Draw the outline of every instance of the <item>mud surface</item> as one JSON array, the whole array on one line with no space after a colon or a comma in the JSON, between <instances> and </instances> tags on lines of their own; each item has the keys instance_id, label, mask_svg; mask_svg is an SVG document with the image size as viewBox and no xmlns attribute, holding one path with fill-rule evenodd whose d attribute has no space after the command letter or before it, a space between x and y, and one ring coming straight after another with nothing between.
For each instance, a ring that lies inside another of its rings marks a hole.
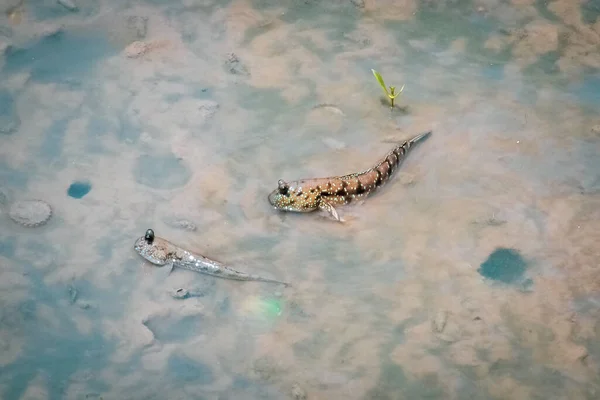
<instances>
[{"instance_id":1,"label":"mud surface","mask_svg":"<svg viewBox=\"0 0 600 400\"><path fill-rule=\"evenodd\" d=\"M600 231L600 18L595 2L512 0L423 1L409 0L295 1L17 0L0 4L0 288L0 397L7 399L228 399L515 399L542 398L597 399L600 395L600 281L598 274ZM351 173L368 168L398 141L431 128L433 136L412 151L391 183L365 203L337 209L347 224L335 224L319 214L281 214L269 207L266 197L279 180ZM230 281L149 265L133 252L133 242L149 228L176 244L247 271L291 282L293 287ZM9 207L18 199L40 199L53 206L53 217L44 227L25 228L8 219ZM392 110L370 69L379 70L388 85L405 88Z\"/></svg>"}]
</instances>

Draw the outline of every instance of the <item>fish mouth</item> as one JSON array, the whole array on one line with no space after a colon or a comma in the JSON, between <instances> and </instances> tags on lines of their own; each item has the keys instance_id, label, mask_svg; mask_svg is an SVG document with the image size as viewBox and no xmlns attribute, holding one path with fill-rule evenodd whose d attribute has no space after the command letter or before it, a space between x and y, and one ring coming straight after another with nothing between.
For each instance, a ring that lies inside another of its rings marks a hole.
<instances>
[{"instance_id":1,"label":"fish mouth","mask_svg":"<svg viewBox=\"0 0 600 400\"><path fill-rule=\"evenodd\" d=\"M145 237L141 237L136 240L134 245L134 249L143 259L152 264L161 266L167 264L163 260L159 260L152 256L151 245L147 244Z\"/></svg>"},{"instance_id":2,"label":"fish mouth","mask_svg":"<svg viewBox=\"0 0 600 400\"><path fill-rule=\"evenodd\" d=\"M135 251L139 253L141 253L142 250L144 246L143 246L145 242L145 238L143 237L139 237L135 242L134 246L133 246Z\"/></svg>"},{"instance_id":3,"label":"fish mouth","mask_svg":"<svg viewBox=\"0 0 600 400\"><path fill-rule=\"evenodd\" d=\"M278 198L279 194L277 190L275 190L268 195L268 200L271 205L272 206L277 209L281 209L281 207L279 204Z\"/></svg>"}]
</instances>

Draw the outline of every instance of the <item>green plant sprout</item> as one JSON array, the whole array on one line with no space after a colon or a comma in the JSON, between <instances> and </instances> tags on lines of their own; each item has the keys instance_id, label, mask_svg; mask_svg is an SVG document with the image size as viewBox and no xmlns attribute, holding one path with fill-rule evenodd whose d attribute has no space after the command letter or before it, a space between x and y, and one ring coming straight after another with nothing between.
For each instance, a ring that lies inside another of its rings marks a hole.
<instances>
[{"instance_id":1,"label":"green plant sprout","mask_svg":"<svg viewBox=\"0 0 600 400\"><path fill-rule=\"evenodd\" d=\"M389 92L388 90L381 75L376 71L372 68L372 72L375 77L383 89L385 93L390 100L392 109L394 106L394 102L396 98L397 97L401 94L404 88L404 84L397 93L396 91L396 87L394 86L389 86Z\"/></svg>"}]
</instances>

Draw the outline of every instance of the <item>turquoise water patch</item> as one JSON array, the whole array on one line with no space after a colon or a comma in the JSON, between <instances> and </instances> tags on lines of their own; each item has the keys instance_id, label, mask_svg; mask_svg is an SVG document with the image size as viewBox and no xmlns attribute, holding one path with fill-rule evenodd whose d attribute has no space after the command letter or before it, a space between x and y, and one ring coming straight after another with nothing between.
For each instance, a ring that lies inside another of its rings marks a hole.
<instances>
[{"instance_id":1,"label":"turquoise water patch","mask_svg":"<svg viewBox=\"0 0 600 400\"><path fill-rule=\"evenodd\" d=\"M44 137L43 141L40 147L40 158L42 161L51 162L61 158L64 146L64 140L70 119L71 118L61 118L53 122L46 131Z\"/></svg>"},{"instance_id":2,"label":"turquoise water patch","mask_svg":"<svg viewBox=\"0 0 600 400\"><path fill-rule=\"evenodd\" d=\"M205 364L181 355L172 355L168 361L167 370L172 379L179 381L192 382L195 384L204 385L212 383L215 378L211 368Z\"/></svg>"},{"instance_id":3,"label":"turquoise water patch","mask_svg":"<svg viewBox=\"0 0 600 400\"><path fill-rule=\"evenodd\" d=\"M2 308L0 315L4 327L21 331L26 341L16 361L0 367L0 378L1 398L10 399L18 399L24 394L33 379L40 376L44 379L48 392L47 399L64 399L65 383L77 378L81 371L89 372L89 378L86 382L86 390L93 392L100 392L108 389L97 374L109 364L109 355L114 351L114 344L106 342L99 330L101 321L93 322L93 331L85 335L79 334L72 315L80 308L66 308L60 302L69 296L62 285L48 286L43 283L43 274L33 268L27 267L27 261L22 263L33 286L29 298L17 305ZM40 304L52 308L54 320L50 323L38 317Z\"/></svg>"},{"instance_id":4,"label":"turquoise water patch","mask_svg":"<svg viewBox=\"0 0 600 400\"><path fill-rule=\"evenodd\" d=\"M165 154L161 155L143 155L138 158L133 168L133 174L137 183L156 189L161 189L165 190L177 188L185 185L190 179L192 174L188 166L180 159L172 154Z\"/></svg>"},{"instance_id":5,"label":"turquoise water patch","mask_svg":"<svg viewBox=\"0 0 600 400\"><path fill-rule=\"evenodd\" d=\"M21 122L16 112L15 102L13 96L11 96L9 92L5 90L0 90L0 134L10 134L18 130Z\"/></svg>"},{"instance_id":6,"label":"turquoise water patch","mask_svg":"<svg viewBox=\"0 0 600 400\"><path fill-rule=\"evenodd\" d=\"M101 2L97 1L91 1L71 0L67 2L70 3L77 8L74 10L60 4L57 0L53 1L41 0L28 0L26 3L37 20L49 20L64 17L70 15L76 16L77 18L93 16L99 11Z\"/></svg>"},{"instance_id":7,"label":"turquoise water patch","mask_svg":"<svg viewBox=\"0 0 600 400\"><path fill-rule=\"evenodd\" d=\"M550 51L539 56L537 61L525 68L524 75L529 76L533 74L541 72L545 74L556 74L561 73L557 63L561 56L560 51Z\"/></svg>"},{"instance_id":8,"label":"turquoise water patch","mask_svg":"<svg viewBox=\"0 0 600 400\"><path fill-rule=\"evenodd\" d=\"M281 18L281 20L287 23L294 24L298 30L310 29L311 28L321 29L325 28L329 38L342 37L344 33L349 32L355 29L358 19L360 11L349 1L345 2L333 2L325 1L321 2L313 1L297 1L292 3Z\"/></svg>"},{"instance_id":9,"label":"turquoise water patch","mask_svg":"<svg viewBox=\"0 0 600 400\"><path fill-rule=\"evenodd\" d=\"M593 106L600 106L600 74L595 74L584 77L582 82L578 84L572 86L571 92L579 99L583 102Z\"/></svg>"},{"instance_id":10,"label":"turquoise water patch","mask_svg":"<svg viewBox=\"0 0 600 400\"><path fill-rule=\"evenodd\" d=\"M548 8L548 4L552 2L548 0L536 0L535 3L535 8L542 17L552 22L559 22L560 18L551 11Z\"/></svg>"},{"instance_id":11,"label":"turquoise water patch","mask_svg":"<svg viewBox=\"0 0 600 400\"><path fill-rule=\"evenodd\" d=\"M518 251L506 248L498 248L492 253L484 263L482 263L478 271L485 278L509 284L521 282L524 274L527 268L527 264Z\"/></svg>"},{"instance_id":12,"label":"turquoise water patch","mask_svg":"<svg viewBox=\"0 0 600 400\"><path fill-rule=\"evenodd\" d=\"M470 52L483 51L485 41L489 36L499 26L499 22L496 18L489 16L484 17L476 12L475 9L470 1L458 1L458 3L447 9L434 9L425 4L421 4L416 16L417 20L421 24L420 28L426 31L424 37L428 37L435 38L436 42L444 47L450 46L451 42L459 38L463 38L467 40L467 47Z\"/></svg>"},{"instance_id":13,"label":"turquoise water patch","mask_svg":"<svg viewBox=\"0 0 600 400\"><path fill-rule=\"evenodd\" d=\"M504 69L504 65L495 63L491 63L488 65L483 67L481 71L483 77L495 81L502 81L505 76Z\"/></svg>"},{"instance_id":14,"label":"turquoise water patch","mask_svg":"<svg viewBox=\"0 0 600 400\"><path fill-rule=\"evenodd\" d=\"M193 315L186 316L169 315L165 316L153 316L143 323L152 333L155 339L163 343L171 343L184 341L190 339L202 332L204 332L207 325L204 317Z\"/></svg>"},{"instance_id":15,"label":"turquoise water patch","mask_svg":"<svg viewBox=\"0 0 600 400\"><path fill-rule=\"evenodd\" d=\"M0 239L0 256L3 256L9 258L13 257L15 253L16 245L16 237L12 236L10 237L5 237Z\"/></svg>"},{"instance_id":16,"label":"turquoise water patch","mask_svg":"<svg viewBox=\"0 0 600 400\"><path fill-rule=\"evenodd\" d=\"M596 0L589 0L580 2L580 7L582 15L582 19L585 23L590 24L594 24L600 15L600 1Z\"/></svg>"},{"instance_id":17,"label":"turquoise water patch","mask_svg":"<svg viewBox=\"0 0 600 400\"><path fill-rule=\"evenodd\" d=\"M5 51L6 61L2 72L15 73L29 71L33 80L41 82L55 82L80 78L91 70L102 59L117 53L118 49L110 44L106 37L97 34L65 31L60 31L44 37L27 48L10 48Z\"/></svg>"},{"instance_id":18,"label":"turquoise water patch","mask_svg":"<svg viewBox=\"0 0 600 400\"><path fill-rule=\"evenodd\" d=\"M245 109L256 112L265 112L271 115L276 115L285 111L289 106L288 102L282 95L282 90L270 88L257 88L246 85L238 85L236 92L237 101L239 106Z\"/></svg>"},{"instance_id":19,"label":"turquoise water patch","mask_svg":"<svg viewBox=\"0 0 600 400\"><path fill-rule=\"evenodd\" d=\"M29 174L20 170L13 168L0 158L0 180L3 186L9 186L19 188L26 188L29 178Z\"/></svg>"},{"instance_id":20,"label":"turquoise water patch","mask_svg":"<svg viewBox=\"0 0 600 400\"><path fill-rule=\"evenodd\" d=\"M84 181L76 181L71 184L68 189L67 192L68 195L73 198L80 199L89 193L92 187L91 183Z\"/></svg>"}]
</instances>

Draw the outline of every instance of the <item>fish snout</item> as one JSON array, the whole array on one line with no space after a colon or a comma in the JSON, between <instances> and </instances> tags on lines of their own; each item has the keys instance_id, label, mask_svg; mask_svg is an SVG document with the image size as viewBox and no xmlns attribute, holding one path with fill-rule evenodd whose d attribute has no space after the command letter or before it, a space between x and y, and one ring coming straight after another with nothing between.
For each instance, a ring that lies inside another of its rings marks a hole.
<instances>
[{"instance_id":1,"label":"fish snout","mask_svg":"<svg viewBox=\"0 0 600 400\"><path fill-rule=\"evenodd\" d=\"M281 199L280 200L281 195L278 192L278 190L275 190L268 195L268 200L271 205L276 208L278 208L280 207Z\"/></svg>"},{"instance_id":2,"label":"fish snout","mask_svg":"<svg viewBox=\"0 0 600 400\"><path fill-rule=\"evenodd\" d=\"M134 250L139 253L141 252L144 247L145 241L144 237L139 237L135 242L134 246Z\"/></svg>"}]
</instances>

